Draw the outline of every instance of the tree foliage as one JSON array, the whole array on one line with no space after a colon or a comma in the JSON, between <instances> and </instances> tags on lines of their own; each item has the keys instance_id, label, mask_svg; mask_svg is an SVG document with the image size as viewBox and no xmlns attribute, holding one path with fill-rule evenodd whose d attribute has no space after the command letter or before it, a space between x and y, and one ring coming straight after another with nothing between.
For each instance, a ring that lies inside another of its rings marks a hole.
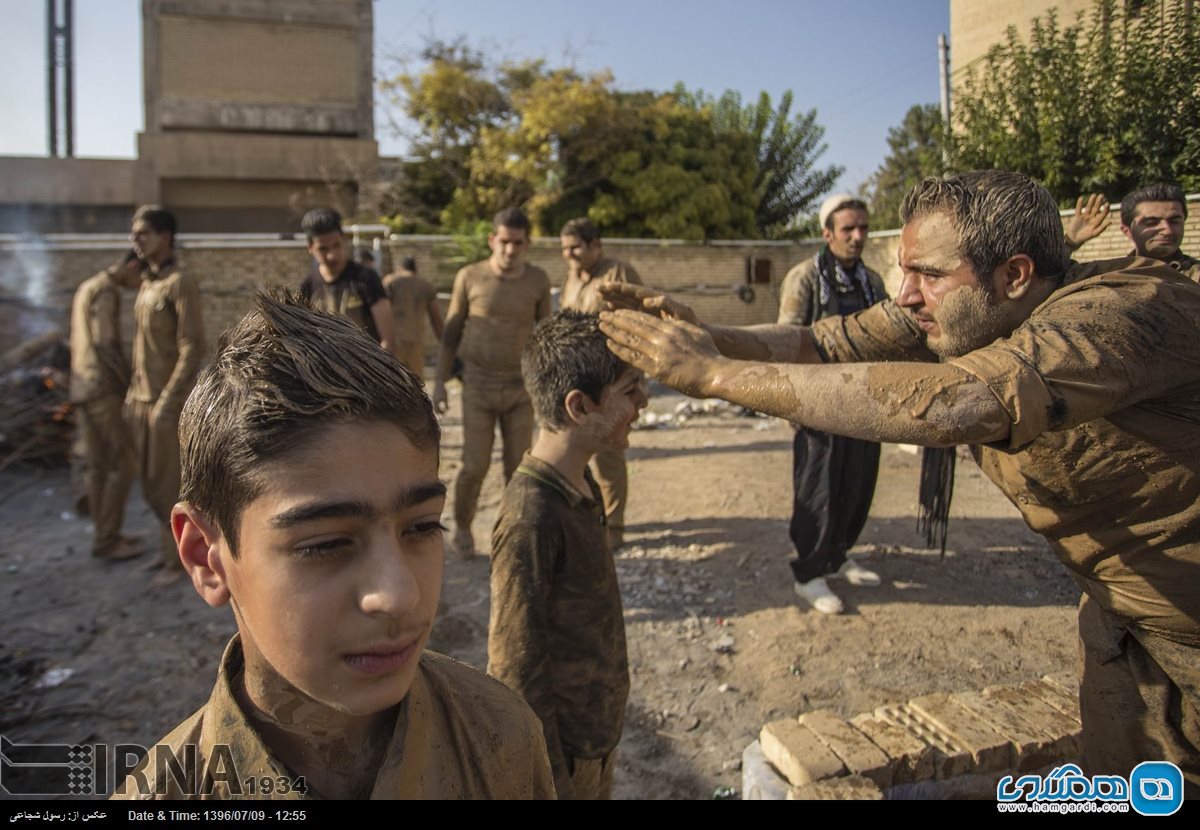
<instances>
[{"instance_id":1,"label":"tree foliage","mask_svg":"<svg viewBox=\"0 0 1200 830\"><path fill-rule=\"evenodd\" d=\"M1187 188L1200 187L1200 22L1192 5L1181 0L1139 4L1136 18L1114 0L1100 0L1090 18L1062 26L1053 12L1035 21L1027 39L1010 26L1005 42L992 48L980 66L969 68L954 106L953 161L957 169L1000 168L1026 173L1040 180L1062 203L1072 203L1078 193L1100 191L1116 196L1152 181L1177 181Z\"/></svg>"},{"instance_id":2,"label":"tree foliage","mask_svg":"<svg viewBox=\"0 0 1200 830\"><path fill-rule=\"evenodd\" d=\"M941 176L945 171L943 152L945 141L942 116L937 104L919 104L910 108L900 126L889 129L887 139L889 153L881 165L863 186L862 193L870 207L872 227L879 229L899 227L899 208L904 196L912 186L928 176Z\"/></svg>"},{"instance_id":3,"label":"tree foliage","mask_svg":"<svg viewBox=\"0 0 1200 830\"><path fill-rule=\"evenodd\" d=\"M799 211L817 201L842 171L835 167L814 171L813 162L825 150L814 112L790 117L791 93L774 109L765 93L756 105L745 107L731 92L714 101L682 92L619 92L607 72L587 75L534 62L489 65L484 56L460 43L430 45L423 54L424 68L418 73L403 74L384 85L415 128L410 157L402 163L386 209L397 229L453 231L470 227L506 206L523 205L541 234L554 234L569 217L587 214L612 236L645 236L693 239L778 236Z\"/></svg>"}]
</instances>

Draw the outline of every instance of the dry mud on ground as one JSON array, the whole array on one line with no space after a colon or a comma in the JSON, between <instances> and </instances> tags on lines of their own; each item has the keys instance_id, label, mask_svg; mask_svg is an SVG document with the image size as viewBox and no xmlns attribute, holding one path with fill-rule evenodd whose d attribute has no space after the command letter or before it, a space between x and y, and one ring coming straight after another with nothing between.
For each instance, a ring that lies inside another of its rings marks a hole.
<instances>
[{"instance_id":1,"label":"dry mud on ground","mask_svg":"<svg viewBox=\"0 0 1200 830\"><path fill-rule=\"evenodd\" d=\"M615 557L624 600L633 683L614 787L616 798L709 799L721 788L740 789L740 754L766 721L827 707L846 717L933 691L959 691L1075 670L1075 610L1079 591L1039 538L969 460L960 460L946 558L923 548L914 527L919 457L885 445L871 518L855 552L885 580L877 589L833 584L847 602L848 614L830 618L799 607L791 588L786 531L791 499L791 427L780 420L725 415L697 417L678 428L637 431L631 437L627 544ZM210 610L186 582L151 592L140 562L106 563L89 557L90 524L70 514L66 469L40 473L23 470L0 473L0 734L17 742L150 744L203 704L211 691L219 656L234 627L229 609ZM459 562L450 555L431 647L482 668L485 664L488 609L488 559ZM485 552L503 480L496 462L485 485L474 535ZM462 437L455 388L445 426L442 473L448 482L457 469ZM125 529L153 535L150 515L134 492ZM658 390L650 409L670 413L684 399ZM72 671L58 686L34 687L54 667Z\"/></svg>"}]
</instances>

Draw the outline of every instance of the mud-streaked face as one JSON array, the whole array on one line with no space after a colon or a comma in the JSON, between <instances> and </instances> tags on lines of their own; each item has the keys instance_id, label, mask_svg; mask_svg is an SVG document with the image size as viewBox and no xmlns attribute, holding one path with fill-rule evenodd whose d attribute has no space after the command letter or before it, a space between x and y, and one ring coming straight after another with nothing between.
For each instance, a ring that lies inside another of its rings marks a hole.
<instances>
[{"instance_id":1,"label":"mud-streaked face","mask_svg":"<svg viewBox=\"0 0 1200 830\"><path fill-rule=\"evenodd\" d=\"M640 412L648 403L644 372L628 366L617 379L603 388L600 401L588 414L587 427L594 435L598 448L605 450L621 450L629 447L629 434Z\"/></svg>"},{"instance_id":2,"label":"mud-streaked face","mask_svg":"<svg viewBox=\"0 0 1200 830\"><path fill-rule=\"evenodd\" d=\"M1159 202L1140 202L1134 209L1133 220L1129 226L1122 225L1122 231L1133 244L1138 255L1162 259L1174 255L1179 249L1183 239L1185 218L1182 204L1173 201Z\"/></svg>"}]
</instances>

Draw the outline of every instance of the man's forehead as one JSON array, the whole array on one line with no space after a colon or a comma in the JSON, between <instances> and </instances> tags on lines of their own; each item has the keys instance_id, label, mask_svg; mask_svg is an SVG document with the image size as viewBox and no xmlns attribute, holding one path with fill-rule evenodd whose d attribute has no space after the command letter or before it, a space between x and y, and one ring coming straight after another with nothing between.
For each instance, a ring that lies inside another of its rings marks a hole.
<instances>
[{"instance_id":1,"label":"man's forehead","mask_svg":"<svg viewBox=\"0 0 1200 830\"><path fill-rule=\"evenodd\" d=\"M1183 205L1173 201L1146 201L1134 206L1134 219L1161 219L1177 217L1182 218L1183 214Z\"/></svg>"},{"instance_id":2,"label":"man's forehead","mask_svg":"<svg viewBox=\"0 0 1200 830\"><path fill-rule=\"evenodd\" d=\"M855 226L869 223L869 216L866 210L855 207L845 207L840 209L833 214L833 218L835 227L842 226Z\"/></svg>"},{"instance_id":3,"label":"man's forehead","mask_svg":"<svg viewBox=\"0 0 1200 830\"><path fill-rule=\"evenodd\" d=\"M506 241L522 241L526 236L526 230L522 228L514 228L500 224L494 231L493 236Z\"/></svg>"},{"instance_id":4,"label":"man's forehead","mask_svg":"<svg viewBox=\"0 0 1200 830\"><path fill-rule=\"evenodd\" d=\"M957 269L963 261L958 251L958 240L955 222L946 212L936 212L915 217L909 220L902 230L898 252L898 260L902 266L917 264L925 267L948 272Z\"/></svg>"}]
</instances>

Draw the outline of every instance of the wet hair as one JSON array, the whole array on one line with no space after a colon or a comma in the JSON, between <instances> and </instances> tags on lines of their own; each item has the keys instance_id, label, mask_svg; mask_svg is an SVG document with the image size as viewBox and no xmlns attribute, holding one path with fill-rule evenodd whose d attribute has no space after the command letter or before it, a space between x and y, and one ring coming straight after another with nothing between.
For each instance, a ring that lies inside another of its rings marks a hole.
<instances>
[{"instance_id":1,"label":"wet hair","mask_svg":"<svg viewBox=\"0 0 1200 830\"><path fill-rule=\"evenodd\" d=\"M177 230L177 221L173 213L159 205L151 204L139 207L136 211L132 220L133 225L143 220L155 233L170 233L173 247Z\"/></svg>"},{"instance_id":2,"label":"wet hair","mask_svg":"<svg viewBox=\"0 0 1200 830\"><path fill-rule=\"evenodd\" d=\"M410 256L405 256L400 261L400 268L407 271L415 273L417 265L414 257Z\"/></svg>"},{"instance_id":3,"label":"wet hair","mask_svg":"<svg viewBox=\"0 0 1200 830\"><path fill-rule=\"evenodd\" d=\"M567 394L574 389L580 390L595 402L599 404L604 387L615 382L627 366L607 348L605 335L599 330L599 315L575 310L562 310L542 320L533 331L524 349L521 362L523 379L539 423L546 428L565 427L568 423L564 404Z\"/></svg>"},{"instance_id":4,"label":"wet hair","mask_svg":"<svg viewBox=\"0 0 1200 830\"><path fill-rule=\"evenodd\" d=\"M1140 188L1129 193L1122 199L1120 211L1121 223L1126 227L1130 227L1134 220L1134 216L1137 206L1143 202L1176 202L1180 204L1184 220L1188 215L1188 211L1185 193L1180 187L1164 183L1157 183Z\"/></svg>"},{"instance_id":5,"label":"wet hair","mask_svg":"<svg viewBox=\"0 0 1200 830\"><path fill-rule=\"evenodd\" d=\"M531 223L527 215L520 208L510 207L500 211L493 217L493 231L505 227L516 230L525 230L527 237L531 232Z\"/></svg>"},{"instance_id":6,"label":"wet hair","mask_svg":"<svg viewBox=\"0 0 1200 830\"><path fill-rule=\"evenodd\" d=\"M830 231L834 231L834 218L837 213L843 210L850 209L855 209L869 212L867 204L863 200L857 199L849 199L839 203L834 209L830 211L825 220L825 228Z\"/></svg>"},{"instance_id":7,"label":"wet hair","mask_svg":"<svg viewBox=\"0 0 1200 830\"><path fill-rule=\"evenodd\" d=\"M255 309L222 335L215 359L203 372L185 404L180 418L181 498L215 524L237 556L238 529L243 509L262 494L264 483L260 475L263 466L303 452L318 433L332 426L358 422L382 422L395 424L415 447L438 452L440 429L421 380L348 319L314 309L296 293L280 288L255 296Z\"/></svg>"},{"instance_id":8,"label":"wet hair","mask_svg":"<svg viewBox=\"0 0 1200 830\"><path fill-rule=\"evenodd\" d=\"M586 243L591 243L600 239L600 234L599 230L593 222L587 217L581 217L572 219L565 223L560 232L560 236L573 236Z\"/></svg>"},{"instance_id":9,"label":"wet hair","mask_svg":"<svg viewBox=\"0 0 1200 830\"><path fill-rule=\"evenodd\" d=\"M316 237L330 233L342 233L342 216L334 209L327 207L317 207L306 212L301 221L301 226L306 235L307 240L310 244Z\"/></svg>"},{"instance_id":10,"label":"wet hair","mask_svg":"<svg viewBox=\"0 0 1200 830\"><path fill-rule=\"evenodd\" d=\"M1054 277L1063 273L1067 264L1063 226L1057 206L1049 191L1028 176L1005 171L975 171L942 178L926 178L907 193L901 205L900 219L904 223L926 215L945 212L953 220L957 237L957 254L969 263L977 279L987 280L995 269L1011 257L1022 253L1031 258L1040 277Z\"/></svg>"}]
</instances>

